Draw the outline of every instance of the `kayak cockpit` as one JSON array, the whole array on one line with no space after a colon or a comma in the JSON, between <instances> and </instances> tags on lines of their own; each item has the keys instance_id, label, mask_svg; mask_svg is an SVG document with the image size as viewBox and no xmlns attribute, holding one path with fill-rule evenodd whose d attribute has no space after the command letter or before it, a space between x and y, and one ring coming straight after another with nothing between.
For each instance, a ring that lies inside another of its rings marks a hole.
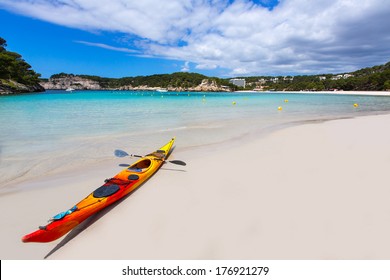
<instances>
[{"instance_id":1,"label":"kayak cockpit","mask_svg":"<svg viewBox=\"0 0 390 280\"><path fill-rule=\"evenodd\" d=\"M151 160L147 158L142 160L141 160L135 163L126 169L128 169L130 171L138 172L142 172L149 168L150 167L152 162L151 161Z\"/></svg>"}]
</instances>

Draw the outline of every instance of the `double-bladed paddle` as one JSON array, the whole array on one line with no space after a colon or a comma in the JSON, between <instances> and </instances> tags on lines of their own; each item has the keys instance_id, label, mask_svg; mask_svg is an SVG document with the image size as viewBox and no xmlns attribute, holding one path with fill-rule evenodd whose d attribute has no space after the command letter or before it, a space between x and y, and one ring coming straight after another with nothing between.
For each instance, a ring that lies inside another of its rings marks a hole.
<instances>
[{"instance_id":1,"label":"double-bladed paddle","mask_svg":"<svg viewBox=\"0 0 390 280\"><path fill-rule=\"evenodd\" d=\"M133 157L137 157L142 158L143 156L131 154L129 154L126 152L118 149L114 151L114 155L117 157L127 157L125 156ZM164 161L170 163L179 165L186 166L186 163L180 160L170 160L168 161Z\"/></svg>"}]
</instances>

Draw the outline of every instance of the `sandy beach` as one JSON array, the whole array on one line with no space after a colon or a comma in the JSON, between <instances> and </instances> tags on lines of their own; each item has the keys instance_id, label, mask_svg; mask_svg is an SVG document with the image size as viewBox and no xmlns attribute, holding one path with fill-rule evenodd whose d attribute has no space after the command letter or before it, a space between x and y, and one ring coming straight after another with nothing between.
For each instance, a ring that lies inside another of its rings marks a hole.
<instances>
[{"instance_id":1,"label":"sandy beach","mask_svg":"<svg viewBox=\"0 0 390 280\"><path fill-rule=\"evenodd\" d=\"M186 167L167 164L145 184L125 199L88 220L63 238L48 244L25 244L20 241L22 236L45 224L48 218L72 206L102 184L103 180L120 171L120 160L114 159L98 166L92 166L27 182L0 196L0 217L2 224L0 235L1 259L143 259L328 259L390 259L390 226L388 222L390 192L388 174L390 163L390 134L389 129L390 115L380 115L322 122L315 122L275 131L262 137L252 136L244 141L233 141L217 146L208 146L184 150L180 148L180 138L170 159L178 159L188 162Z\"/></svg>"}]
</instances>

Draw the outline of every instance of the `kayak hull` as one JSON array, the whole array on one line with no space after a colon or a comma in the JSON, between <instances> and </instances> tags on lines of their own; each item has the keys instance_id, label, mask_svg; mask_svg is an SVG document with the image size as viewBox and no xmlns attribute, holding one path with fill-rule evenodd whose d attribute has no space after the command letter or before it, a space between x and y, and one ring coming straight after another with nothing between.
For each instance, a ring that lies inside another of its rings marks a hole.
<instances>
[{"instance_id":1,"label":"kayak hull","mask_svg":"<svg viewBox=\"0 0 390 280\"><path fill-rule=\"evenodd\" d=\"M175 139L174 138L164 146L152 153L143 157L111 178L106 180L104 184L78 203L73 207L67 211L55 216L51 222L35 231L22 237L22 242L51 242L63 236L85 220L108 206L121 199L136 189L150 178L154 174L158 171L168 156L171 150Z\"/></svg>"}]
</instances>

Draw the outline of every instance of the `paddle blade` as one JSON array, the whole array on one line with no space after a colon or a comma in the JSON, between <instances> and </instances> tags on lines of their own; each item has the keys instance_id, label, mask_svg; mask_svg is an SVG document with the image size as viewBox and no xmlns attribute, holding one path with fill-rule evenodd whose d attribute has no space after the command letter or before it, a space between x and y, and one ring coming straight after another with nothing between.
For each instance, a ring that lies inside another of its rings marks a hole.
<instances>
[{"instance_id":1,"label":"paddle blade","mask_svg":"<svg viewBox=\"0 0 390 280\"><path fill-rule=\"evenodd\" d=\"M168 162L179 165L186 166L186 163L180 160L173 160Z\"/></svg>"},{"instance_id":2,"label":"paddle blade","mask_svg":"<svg viewBox=\"0 0 390 280\"><path fill-rule=\"evenodd\" d=\"M129 154L122 150L115 150L114 153L115 156L118 157L122 157L129 156Z\"/></svg>"},{"instance_id":3,"label":"paddle blade","mask_svg":"<svg viewBox=\"0 0 390 280\"><path fill-rule=\"evenodd\" d=\"M120 167L129 167L131 165L127 164L119 164Z\"/></svg>"}]
</instances>

